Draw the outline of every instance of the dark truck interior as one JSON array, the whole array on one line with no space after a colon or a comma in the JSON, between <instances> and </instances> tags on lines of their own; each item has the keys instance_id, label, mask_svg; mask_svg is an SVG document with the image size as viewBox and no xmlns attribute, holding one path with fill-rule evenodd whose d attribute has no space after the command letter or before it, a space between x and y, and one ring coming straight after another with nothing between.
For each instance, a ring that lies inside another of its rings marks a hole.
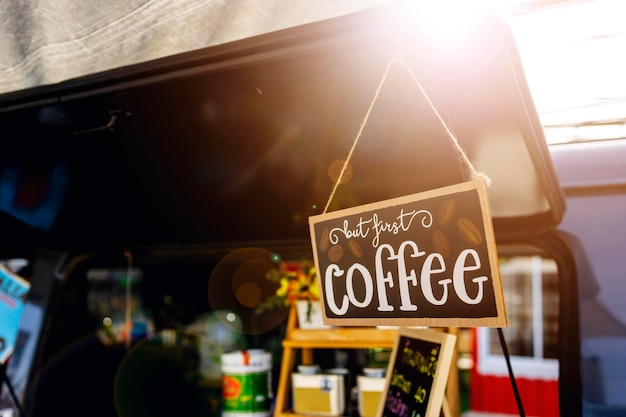
<instances>
[{"instance_id":1,"label":"dark truck interior","mask_svg":"<svg viewBox=\"0 0 626 417\"><path fill-rule=\"evenodd\" d=\"M399 5L387 6L26 91L7 94L0 98L0 120L5 129L0 165L0 220L4 238L0 244L5 258L22 257L33 260L32 269L21 272L33 282L31 297L45 310L23 403L28 415L39 416L58 411L66 415L117 415L111 391L124 350L99 345L91 336L98 324L85 294L98 291L93 271L142 269L137 291L150 309L155 330L187 326L203 314L222 308L236 311L242 319L243 344L279 352L286 311L273 311L260 316L234 298L230 273L250 252L267 251L289 260L310 257L308 217L322 212L337 178L336 162L345 160L387 68L389 72L351 160L352 178L339 186L329 209L334 210L450 185L471 179L445 128L449 126L476 169L491 178L490 201L498 245L516 247L543 240L560 223L565 207L510 30L497 15L486 12L468 17L472 34L448 49L438 44L436 17L404 11ZM578 406L563 399L578 393L576 351L561 352L561 414ZM578 318L569 298L563 297L560 306L560 345L576 341L576 330L562 326ZM178 388L149 411L154 413L194 404L191 391ZM223 275L213 273L221 259L239 249L245 252ZM152 395L160 389L153 386L141 395ZM575 293L575 286L560 285Z\"/></svg>"}]
</instances>

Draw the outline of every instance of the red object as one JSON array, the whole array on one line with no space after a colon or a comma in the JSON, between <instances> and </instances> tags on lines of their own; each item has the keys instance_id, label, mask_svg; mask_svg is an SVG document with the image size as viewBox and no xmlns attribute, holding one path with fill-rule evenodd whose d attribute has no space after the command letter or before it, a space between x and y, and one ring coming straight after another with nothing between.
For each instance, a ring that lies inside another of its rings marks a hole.
<instances>
[{"instance_id":1,"label":"red object","mask_svg":"<svg viewBox=\"0 0 626 417\"><path fill-rule=\"evenodd\" d=\"M471 377L469 386L470 402L469 406L472 411L489 412L516 415L520 415L514 393L512 382L508 377L478 374L478 363L476 337L474 337L473 355L475 365L471 372ZM535 417L559 417L559 403L558 380L551 380L529 379L516 377L515 380L520 396L525 415Z\"/></svg>"},{"instance_id":2,"label":"red object","mask_svg":"<svg viewBox=\"0 0 626 417\"><path fill-rule=\"evenodd\" d=\"M241 390L241 384L239 380L235 378L226 375L222 375L222 390L223 398L228 400L236 399L240 396Z\"/></svg>"},{"instance_id":3,"label":"red object","mask_svg":"<svg viewBox=\"0 0 626 417\"><path fill-rule=\"evenodd\" d=\"M519 415L516 401L514 395L511 382L508 377L481 375L473 370L470 386L470 410ZM516 381L525 415L536 417L559 417L558 393L558 381L535 380L516 378Z\"/></svg>"}]
</instances>

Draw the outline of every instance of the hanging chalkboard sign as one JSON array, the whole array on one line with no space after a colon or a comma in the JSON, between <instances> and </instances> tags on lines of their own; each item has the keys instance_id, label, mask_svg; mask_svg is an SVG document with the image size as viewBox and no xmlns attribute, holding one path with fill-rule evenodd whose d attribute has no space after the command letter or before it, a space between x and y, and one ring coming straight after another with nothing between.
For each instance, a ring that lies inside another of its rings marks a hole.
<instances>
[{"instance_id":1,"label":"hanging chalkboard sign","mask_svg":"<svg viewBox=\"0 0 626 417\"><path fill-rule=\"evenodd\" d=\"M335 325L377 325L474 327L472 326L505 327L507 323L502 292L495 241L486 188L483 179L316 216L309 219L314 258L319 282L325 323Z\"/></svg>"},{"instance_id":2,"label":"hanging chalkboard sign","mask_svg":"<svg viewBox=\"0 0 626 417\"><path fill-rule=\"evenodd\" d=\"M401 328L394 346L387 371L385 389L381 397L377 417L439 417L441 414L447 380L455 345L456 336L449 334L426 329L422 330Z\"/></svg>"}]
</instances>

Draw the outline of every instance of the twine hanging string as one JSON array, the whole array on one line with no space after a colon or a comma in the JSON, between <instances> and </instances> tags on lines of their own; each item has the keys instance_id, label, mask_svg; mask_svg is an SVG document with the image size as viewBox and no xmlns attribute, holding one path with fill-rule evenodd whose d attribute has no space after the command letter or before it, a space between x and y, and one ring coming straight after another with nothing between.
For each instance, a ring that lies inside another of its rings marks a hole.
<instances>
[{"instance_id":1,"label":"twine hanging string","mask_svg":"<svg viewBox=\"0 0 626 417\"><path fill-rule=\"evenodd\" d=\"M326 213L348 166L357 144L362 134L384 84L388 76L390 70L395 61L393 57L388 63L370 104L363 120L361 123L352 145L333 188L323 211L324 215Z\"/></svg>"},{"instance_id":2,"label":"twine hanging string","mask_svg":"<svg viewBox=\"0 0 626 417\"><path fill-rule=\"evenodd\" d=\"M357 144L366 126L375 104L386 81L391 68L397 62L401 62L417 86L431 109L443 127L449 138L453 146L459 154L461 159L469 169L472 179L483 179L487 186L491 185L491 181L487 175L476 170L471 161L459 143L456 136L449 127L441 115L402 55L398 55L391 58L385 70L364 118L356 135L351 148L344 163L324 209L323 213L326 213L348 166ZM512 382L514 392L519 412L521 417L525 416L524 410L511 367L507 346L502 333L502 329L498 329L500 338L500 341L509 370L509 376Z\"/></svg>"},{"instance_id":3,"label":"twine hanging string","mask_svg":"<svg viewBox=\"0 0 626 417\"><path fill-rule=\"evenodd\" d=\"M483 178L488 186L492 183L487 175L476 170L468 156L460 145L456 136L448 126L443 118L426 92L406 61L403 56L400 55L394 58L400 61L404 66L424 97L430 107L442 125L449 137L454 147L458 152L462 160L463 160L470 171L472 179Z\"/></svg>"},{"instance_id":4,"label":"twine hanging string","mask_svg":"<svg viewBox=\"0 0 626 417\"><path fill-rule=\"evenodd\" d=\"M401 62L419 89L431 109L436 116L443 127L454 147L460 155L461 159L469 169L472 179L482 178L488 186L492 183L487 175L476 170L454 134L438 111L434 104L417 78L402 55L399 54L391 58L385 69L383 75L358 131L348 154L333 188L323 211L323 215L326 213L348 166L357 144L365 128L382 89L388 77L391 67L396 63Z\"/></svg>"}]
</instances>

